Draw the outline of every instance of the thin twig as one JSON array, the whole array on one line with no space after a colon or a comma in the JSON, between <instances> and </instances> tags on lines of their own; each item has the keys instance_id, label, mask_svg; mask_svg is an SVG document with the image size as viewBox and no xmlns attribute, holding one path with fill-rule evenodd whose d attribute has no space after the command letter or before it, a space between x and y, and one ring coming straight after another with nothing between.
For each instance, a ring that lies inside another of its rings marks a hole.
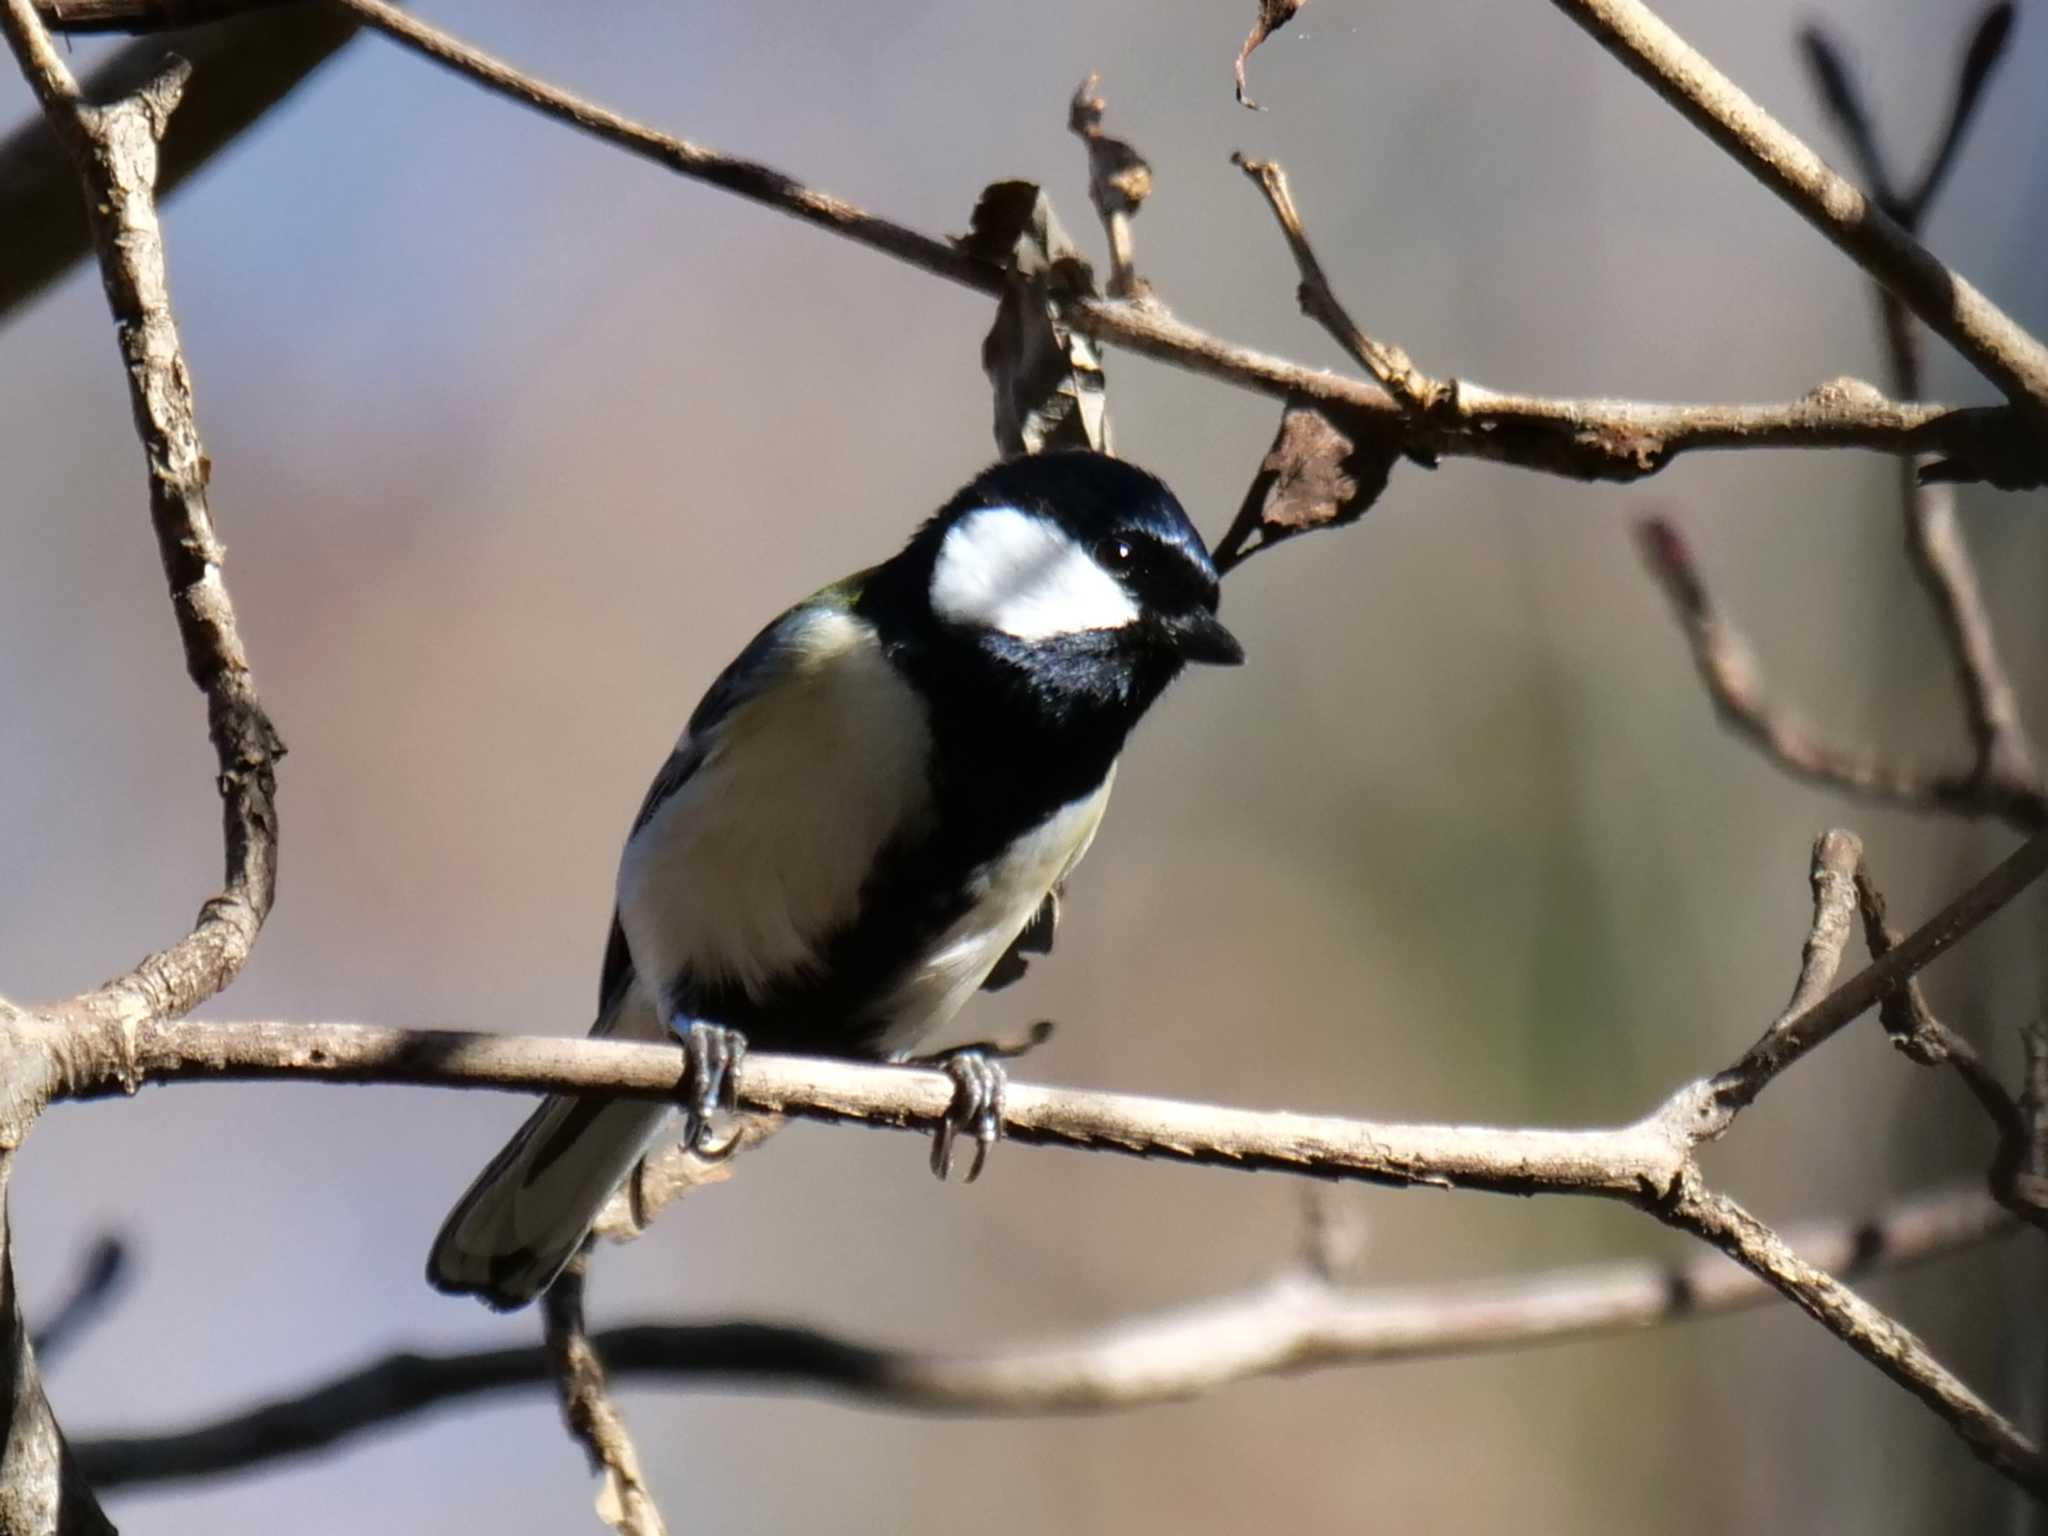
<instances>
[{"instance_id":1,"label":"thin twig","mask_svg":"<svg viewBox=\"0 0 2048 1536\"><path fill-rule=\"evenodd\" d=\"M1298 298L1302 311L1323 326L1382 385L1407 414L1425 415L1455 390L1419 371L1402 347L1367 336L1336 297L1308 236L1292 198L1285 172L1277 162L1249 158L1237 151L1231 160L1260 187L1288 243L1300 275Z\"/></svg>"},{"instance_id":2,"label":"thin twig","mask_svg":"<svg viewBox=\"0 0 2048 1536\"><path fill-rule=\"evenodd\" d=\"M1680 453L1704 448L1862 447L1896 454L1937 451L1949 456L1948 473L2022 488L2048 483L2048 452L2032 425L2008 408L1967 409L1891 402L1869 386L1824 385L1799 401L1761 405L1679 405L1505 394L1460 380L1456 396L1429 423L1413 423L1402 446L1418 455L1479 457L1579 479L1629 481L1655 472ZM396 41L497 93L674 171L768 206L989 296L1001 296L1001 269L775 170L651 129L531 76L381 0L331 0ZM1066 322L1096 339L1279 399L1294 395L1398 417L1402 408L1373 384L1288 362L1215 338L1162 312L1156 304L1070 297L1064 304Z\"/></svg>"},{"instance_id":3,"label":"thin twig","mask_svg":"<svg viewBox=\"0 0 2048 1536\"><path fill-rule=\"evenodd\" d=\"M2041 1152L2040 1136L2024 1097L2016 1101L1969 1040L1936 1017L1928 1005L1917 977L1885 996L1880 1005L1880 1019L1898 1050L1922 1066L1951 1066L1992 1123L1999 1137L1987 1180L1990 1192L2009 1212L2048 1232L2048 1189L2026 1178L2028 1167ZM1901 935L1888 923L1886 903L1866 864L1860 862L1855 873L1855 892L1871 959L1881 959L1901 942Z\"/></svg>"},{"instance_id":4,"label":"thin twig","mask_svg":"<svg viewBox=\"0 0 2048 1536\"><path fill-rule=\"evenodd\" d=\"M666 1526L641 1471L637 1450L608 1389L605 1366L584 1325L583 1302L589 1251L587 1245L560 1274L542 1298L545 1334L544 1351L557 1387L566 1428L588 1454L591 1467L603 1479L596 1504L601 1519L627 1536L666 1536Z\"/></svg>"},{"instance_id":5,"label":"thin twig","mask_svg":"<svg viewBox=\"0 0 2048 1536\"><path fill-rule=\"evenodd\" d=\"M1997 818L2026 831L2048 824L2048 797L2039 786L2014 783L1969 769L1940 770L1873 750L1848 748L1827 740L1797 712L1770 699L1751 647L1717 610L1687 540L1670 521L1652 517L1639 524L1639 546L1648 569L1660 583L1684 629L1698 672L1719 715L1784 771L1819 784L1871 800L1912 809Z\"/></svg>"},{"instance_id":6,"label":"thin twig","mask_svg":"<svg viewBox=\"0 0 2048 1536\"><path fill-rule=\"evenodd\" d=\"M1553 0L1554 4L1656 92L1901 301L2011 399L2048 411L2048 349L1969 283L1935 257L1886 212L1840 175L1674 32L1640 0Z\"/></svg>"},{"instance_id":7,"label":"thin twig","mask_svg":"<svg viewBox=\"0 0 2048 1536\"><path fill-rule=\"evenodd\" d=\"M599 1331L590 1338L614 1379L646 1379L680 1387L808 1389L910 1412L1017 1415L1115 1412L1190 1397L1233 1383L1281 1374L1562 1343L1722 1314L1767 1303L1775 1293L1751 1273L1710 1255L1671 1267L1635 1261L1417 1289L1336 1286L1296 1270L1254 1289L1128 1318L1072 1337L942 1354L848 1339L800 1326L753 1321L634 1325ZM471 1397L546 1385L556 1379L544 1349L537 1347L436 1353L398 1352L285 1396L197 1425L160 1432L81 1438L79 1462L96 1486L108 1488L214 1476L324 1449L357 1433ZM1795 1230L1787 1241L1808 1263L1848 1278L1884 1273L1962 1252L2013 1230L2009 1217L1977 1187L1949 1187L1917 1193L1870 1217Z\"/></svg>"},{"instance_id":8,"label":"thin twig","mask_svg":"<svg viewBox=\"0 0 2048 1536\"><path fill-rule=\"evenodd\" d=\"M1950 652L1975 749L1975 776L2002 791L2040 794L2041 786L2014 687L2002 663L1981 586L1960 527L1953 486L1922 477L1928 458L1900 464L1900 487L1906 545L1914 569L1930 599ZM1968 124L2003 51L2012 20L2012 6L2000 2L1985 9L1958 72L1955 93L1937 146L1911 195L1895 191L1900 182L1880 150L1862 94L1844 60L1823 32L1810 28L1803 36L1807 57L1821 95L1878 198L1909 232L1916 232L1947 178ZM1892 391L1911 399L1922 393L1921 330L1895 294L1880 286L1876 293Z\"/></svg>"},{"instance_id":9,"label":"thin twig","mask_svg":"<svg viewBox=\"0 0 2048 1536\"><path fill-rule=\"evenodd\" d=\"M1087 151L1089 170L1089 197L1103 224L1112 264L1105 291L1114 299L1145 299L1151 295L1150 285L1136 273L1132 221L1153 188L1151 167L1128 142L1110 135L1102 127L1107 102L1099 94L1100 76L1092 72L1076 89L1069 106L1068 130L1082 139Z\"/></svg>"}]
</instances>

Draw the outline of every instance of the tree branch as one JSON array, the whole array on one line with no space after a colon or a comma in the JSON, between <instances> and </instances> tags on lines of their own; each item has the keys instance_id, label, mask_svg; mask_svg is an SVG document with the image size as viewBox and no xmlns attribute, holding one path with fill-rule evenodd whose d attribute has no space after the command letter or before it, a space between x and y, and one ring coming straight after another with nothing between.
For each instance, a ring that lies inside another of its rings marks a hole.
<instances>
[{"instance_id":1,"label":"tree branch","mask_svg":"<svg viewBox=\"0 0 2048 1536\"><path fill-rule=\"evenodd\" d=\"M1640 0L1553 0L1554 4L1657 93L1875 279L2009 397L2038 411L2048 409L2048 349L1969 283L1938 260L1882 208L1837 173L1673 31Z\"/></svg>"},{"instance_id":2,"label":"tree branch","mask_svg":"<svg viewBox=\"0 0 2048 1536\"><path fill-rule=\"evenodd\" d=\"M690 1386L812 1390L912 1412L1013 1415L1113 1412L1188 1398L1235 1382L1309 1371L1566 1342L1760 1306L1775 1294L1750 1272L1705 1255L1684 1264L1618 1263L1415 1290L1337 1286L1306 1267L1277 1275L1261 1287L1119 1321L1072 1337L955 1353L929 1352L850 1340L798 1326L753 1321L627 1325L590 1336L612 1376ZM554 1380L546 1350L535 1346L435 1354L401 1351L286 1396L183 1430L83 1438L75 1449L85 1474L102 1489L213 1476L323 1449L354 1435L470 1397L545 1386ZM1979 1188L1930 1189L1869 1218L1801 1229L1788 1242L1812 1265L1850 1277L1879 1274L1958 1253L2011 1231L2010 1219Z\"/></svg>"},{"instance_id":3,"label":"tree branch","mask_svg":"<svg viewBox=\"0 0 2048 1536\"><path fill-rule=\"evenodd\" d=\"M1790 774L1856 796L1909 809L1999 818L2024 831L2048 825L2048 796L2038 784L2019 783L1975 769L1939 770L1877 751L1845 747L1823 738L1799 712L1771 699L1752 649L1742 635L1718 612L1685 536L1669 520L1651 517L1638 524L1639 547L1647 567L1660 584L1684 630L1699 674L1717 712L1729 726L1750 739L1765 757Z\"/></svg>"},{"instance_id":4,"label":"tree branch","mask_svg":"<svg viewBox=\"0 0 2048 1536\"><path fill-rule=\"evenodd\" d=\"M554 1379L568 1432L585 1448L592 1468L603 1479L596 1503L600 1518L626 1536L667 1536L667 1528L643 1476L637 1451L608 1389L606 1369L585 1327L583 1305L589 1250L587 1243L542 1296L545 1337L543 1351Z\"/></svg>"},{"instance_id":5,"label":"tree branch","mask_svg":"<svg viewBox=\"0 0 2048 1536\"><path fill-rule=\"evenodd\" d=\"M2015 488L2048 484L2048 449L2030 423L2009 408L1959 409L1935 405L1903 405L1851 380L1824 385L1799 401L1764 405L1676 405L1505 394L1463 381L1432 422L1409 424L1402 446L1416 455L1477 457L1585 480L1630 481L1655 472L1680 453L1703 448L1860 447L1894 453L1939 452L1948 456L1947 473ZM737 194L989 296L1001 296L1004 275L994 264L971 258L952 245L875 215L778 171L647 127L537 79L382 0L331 0L399 43L499 94L675 172ZM1063 304L1065 321L1093 338L1232 384L1283 399L1293 395L1397 418L1401 408L1377 386L1272 357L1219 339L1173 318L1157 304L1069 297Z\"/></svg>"},{"instance_id":6,"label":"tree branch","mask_svg":"<svg viewBox=\"0 0 2048 1536\"><path fill-rule=\"evenodd\" d=\"M141 93L104 108L88 105L27 0L7 0L5 29L32 88L83 180L102 272L148 471L150 511L189 673L206 698L223 802L226 881L183 940L65 1007L69 1019L120 1024L184 1013L224 987L241 970L273 900L277 844L274 768L284 749L261 706L221 572L222 553L206 498L210 466L198 433L190 380L170 303L161 234L153 199L157 151L190 70L177 61ZM34 1108L35 1083L9 1082L10 1092L27 1097L0 1132L18 1138Z\"/></svg>"},{"instance_id":7,"label":"tree branch","mask_svg":"<svg viewBox=\"0 0 2048 1536\"><path fill-rule=\"evenodd\" d=\"M187 59L205 88L183 107L162 145L156 187L159 198L169 197L193 173L294 90L359 31L354 17L317 3L238 17L123 48L85 80L81 94L89 101L110 101L136 93L161 71L167 49ZM0 247L0 319L25 302L93 248L92 227L80 208L78 171L44 118L32 117L0 143L0 222L8 231ZM185 12L202 8L189 4L169 7L180 19L163 25L180 26L207 18Z\"/></svg>"},{"instance_id":8,"label":"tree branch","mask_svg":"<svg viewBox=\"0 0 2048 1536\"><path fill-rule=\"evenodd\" d=\"M1974 774L1998 792L2041 795L2041 785L2014 688L2000 658L1990 617L1959 523L1953 487L1923 478L1910 460L1901 464L1900 492L1907 549L1915 571L1928 594L1950 651L1976 754ZM1809 28L1801 37L1820 93L1878 198L1909 232L1915 232L1943 186L1967 126L2002 53L2012 18L2012 6L2001 2L1986 8L1960 66L1950 110L1936 148L1912 195L1897 193L1899 182L1882 155L1855 79L1824 32ZM1898 297L1880 285L1876 292L1892 390L1909 399L1922 393L1921 331Z\"/></svg>"},{"instance_id":9,"label":"tree branch","mask_svg":"<svg viewBox=\"0 0 2048 1536\"><path fill-rule=\"evenodd\" d=\"M1816 911L1794 1004L1731 1068L1685 1085L1642 1120L1609 1129L1572 1131L1390 1123L1229 1109L1148 1098L1011 1084L1005 1096L1002 1127L1009 1139L1244 1169L1269 1169L1394 1185L1594 1196L1621 1201L1715 1244L1802 1306L1856 1350L1935 1408L1986 1461L2036 1493L2048 1488L2048 1471L2029 1442L1929 1356L1918 1340L1835 1281L1798 1263L1754 1218L1701 1184L1694 1149L1723 1133L1771 1081L1859 1014L1878 1004L2048 870L2048 832L2038 835L1867 968L1803 1007L1837 954L1839 839L1823 839L1816 851ZM85 1098L126 1091L151 1081L287 1078L592 1092L672 1100L686 1087L683 1052L673 1046L603 1039L555 1040L330 1024L247 1024L171 1019L77 1028L32 1014L0 1022L18 1053L47 1052L62 1097ZM932 1132L953 1104L953 1084L944 1074L885 1065L762 1054L750 1054L733 1076L740 1110Z\"/></svg>"}]
</instances>

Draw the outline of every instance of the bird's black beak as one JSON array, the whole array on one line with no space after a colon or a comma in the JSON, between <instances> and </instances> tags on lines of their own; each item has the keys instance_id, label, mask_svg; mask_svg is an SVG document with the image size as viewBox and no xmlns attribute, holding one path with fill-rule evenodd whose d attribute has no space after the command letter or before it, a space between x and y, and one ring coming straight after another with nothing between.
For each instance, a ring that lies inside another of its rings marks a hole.
<instances>
[{"instance_id":1,"label":"bird's black beak","mask_svg":"<svg viewBox=\"0 0 2048 1536\"><path fill-rule=\"evenodd\" d=\"M1196 608L1186 613L1173 616L1164 622L1179 655L1188 662L1204 664L1234 666L1244 662L1245 652L1241 644L1214 614L1203 608Z\"/></svg>"}]
</instances>

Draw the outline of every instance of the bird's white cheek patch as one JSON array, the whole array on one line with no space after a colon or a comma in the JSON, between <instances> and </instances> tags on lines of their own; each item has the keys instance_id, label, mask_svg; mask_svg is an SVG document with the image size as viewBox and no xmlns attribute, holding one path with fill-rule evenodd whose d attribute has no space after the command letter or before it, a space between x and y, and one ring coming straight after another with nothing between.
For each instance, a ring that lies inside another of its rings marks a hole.
<instances>
[{"instance_id":1,"label":"bird's white cheek patch","mask_svg":"<svg viewBox=\"0 0 2048 1536\"><path fill-rule=\"evenodd\" d=\"M1031 641L1094 630L1115 629L1137 620L1140 611L1127 592L1057 525L1042 517L1011 507L975 510L946 534L935 562L931 591L933 611L946 621L998 630L1020 640Z\"/></svg>"}]
</instances>

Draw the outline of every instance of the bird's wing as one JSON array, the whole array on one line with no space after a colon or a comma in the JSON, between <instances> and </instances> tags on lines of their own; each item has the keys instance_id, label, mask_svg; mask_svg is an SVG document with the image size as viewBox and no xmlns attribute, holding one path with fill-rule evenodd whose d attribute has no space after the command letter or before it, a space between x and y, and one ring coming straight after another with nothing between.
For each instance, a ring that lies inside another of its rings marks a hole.
<instances>
[{"instance_id":1,"label":"bird's wing","mask_svg":"<svg viewBox=\"0 0 2048 1536\"><path fill-rule=\"evenodd\" d=\"M924 700L888 657L872 624L855 611L859 577L809 598L762 631L712 686L649 792L622 856L617 894L624 947L655 995L674 1005L688 992L711 996L731 987L758 1001L789 978L820 967L826 944L859 914L862 893L883 850L930 812L929 723Z\"/></svg>"},{"instance_id":2,"label":"bird's wing","mask_svg":"<svg viewBox=\"0 0 2048 1536\"><path fill-rule=\"evenodd\" d=\"M1030 967L1026 955L1046 955L1051 953L1060 914L1061 888L1057 886L1048 892L1034 915L1004 952L981 984L981 990L1000 991L1022 978Z\"/></svg>"}]
</instances>

